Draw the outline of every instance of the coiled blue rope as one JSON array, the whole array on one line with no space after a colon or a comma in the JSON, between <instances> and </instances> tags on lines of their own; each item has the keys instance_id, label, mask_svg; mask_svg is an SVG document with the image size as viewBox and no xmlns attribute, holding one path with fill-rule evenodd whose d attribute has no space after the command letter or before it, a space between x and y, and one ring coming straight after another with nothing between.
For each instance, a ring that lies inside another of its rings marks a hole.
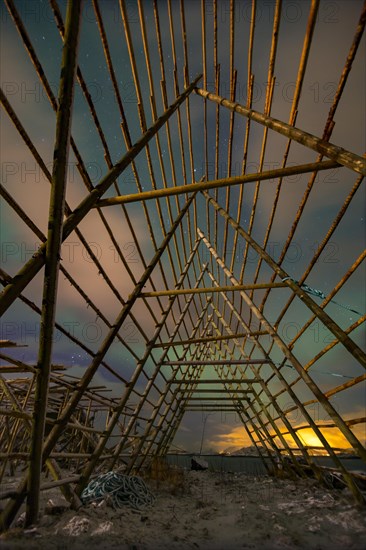
<instances>
[{"instance_id":1,"label":"coiled blue rope","mask_svg":"<svg viewBox=\"0 0 366 550\"><path fill-rule=\"evenodd\" d=\"M154 496L146 485L142 478L135 476L129 476L111 471L105 474L100 475L95 479L91 481L81 494L81 499L84 504L92 502L100 501L110 496L112 504L115 508L120 508L127 505L137 510L141 510L153 504L155 499Z\"/></svg>"}]
</instances>

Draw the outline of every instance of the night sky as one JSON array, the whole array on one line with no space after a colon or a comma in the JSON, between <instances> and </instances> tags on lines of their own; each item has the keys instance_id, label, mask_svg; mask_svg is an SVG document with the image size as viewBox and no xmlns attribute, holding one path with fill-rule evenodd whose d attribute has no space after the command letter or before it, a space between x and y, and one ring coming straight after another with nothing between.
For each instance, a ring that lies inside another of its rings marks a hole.
<instances>
[{"instance_id":1,"label":"night sky","mask_svg":"<svg viewBox=\"0 0 366 550\"><path fill-rule=\"evenodd\" d=\"M96 210L92 210L78 227L115 288L112 292L75 232L62 245L62 264L112 324L135 285L143 272L186 199L182 194L177 201L174 197L157 201L128 204L124 212L119 205L102 210L129 267L125 268ZM104 146L79 84L75 88L72 134L93 186L108 172L105 144L114 165L127 151L121 128L121 116L108 70L92 2L84 0L78 62L105 139ZM191 164L189 145L190 137L185 104L180 108L184 161L182 155L177 114L170 120L173 166L165 126L158 132L167 187L198 181L204 176L210 179L241 175L246 118L234 116L231 169L228 175L230 112L220 107L218 173L215 169L216 105L207 101L207 175L204 146L204 100L194 92L189 99L193 160ZM332 2L325 0L320 3L295 126L321 137L363 6L358 0ZM1 80L4 93L49 171L52 167L56 115L3 1L1 5ZM301 278L359 176L346 167L318 173L282 267L294 280ZM47 231L50 184L4 110L1 116L1 152L2 184L44 235ZM328 295L365 249L365 187L361 184L324 250L307 277L306 284ZM274 72L276 77L271 116L288 123L311 2L284 0ZM156 289L174 288L180 274L196 238L195 223L223 257L225 224L219 216L216 230L214 213L201 193L197 195L195 213L192 207L168 253L162 256L165 279L159 266L151 276ZM119 3L114 0L101 0L99 4L132 144L141 137L137 95ZM365 155L365 39L364 35L335 116L331 142L359 155ZM53 93L57 95L63 43L47 0L16 0L16 6ZM108 328L60 273L56 322L93 351L97 351ZM106 355L106 362L128 380L154 331L156 323L140 298L119 333L134 353L115 341ZM13 277L40 246L40 240L4 200L1 209L2 268ZM254 77L252 108L264 112L275 2L258 0L252 66ZM265 250L278 261L311 177L305 174L284 178L270 236ZM30 365L37 360L40 317L17 299L1 321L1 338L27 345L10 353ZM323 392L363 374L362 366L339 344L318 360L309 372ZM240 224L262 246L275 196L278 179L261 182L254 218L250 222L256 183L245 184ZM334 300L359 312L331 303L324 310L345 330L366 313L364 261L335 295ZM248 48L251 10L249 1L235 1L235 36L233 65L237 72L236 102L246 105L247 99ZM235 413L209 415L204 433L204 450L222 450L251 444ZM153 124L148 75L137 2L125 1L147 129ZM184 12L187 35L188 81L203 73L201 1L184 0ZM230 98L230 1L218 1L218 62L220 66L220 95ZM161 70L152 0L143 3L157 114L162 115ZM90 362L90 355L56 330L52 362L68 365L72 374L80 377ZM304 366L333 339L331 333L316 319L294 345L293 353ZM168 105L175 101L173 55L167 2L158 1ZM134 161L142 191L165 187L155 138L150 143L152 174L144 151ZM330 402L345 419L364 416L366 400L364 382L332 397ZM288 345L312 315L303 303L295 299L278 325L278 333ZM185 414L174 444L191 451L200 448L203 424L202 413ZM182 41L180 1L171 0L179 93L183 92L185 54ZM207 89L215 92L213 13L212 1L205 0ZM70 151L66 199L73 210L87 194L74 153ZM287 143L287 138L269 131L262 170L281 168ZM193 288L203 263L207 261L219 284L231 284L211 260L207 249L202 243L183 286ZM251 122L246 173L258 172L264 127ZM273 325L292 292L287 289L273 289L262 312ZM240 238L233 257L234 231L229 228L225 261L239 280L246 243ZM195 322L206 303L207 295L195 298L175 340L189 338ZM318 153L292 142L287 165L315 162ZM161 342L169 340L186 300L180 296L161 334ZM135 175L129 166L117 180L121 194L138 193ZM27 287L23 294L41 307L43 269ZM105 384L118 397L124 388L102 367L91 384ZM244 283L253 282L259 259L252 249L245 264ZM212 302L236 331L237 325L217 293ZM240 186L231 187L229 213L236 219ZM166 297L148 301L158 319L168 302ZM349 446L336 430L324 430L332 445ZM364 348L365 330L362 324L350 334L355 343ZM161 355L161 348L155 349L144 370L150 375ZM314 397L302 382L294 388L303 401ZM319 405L310 409L314 420L329 420ZM268 282L273 272L263 264L257 282ZM362 443L366 443L365 423L353 428ZM275 345L269 354L276 363L282 362L283 354ZM295 379L295 370L285 366L282 371L289 383ZM292 399L285 393L277 399L281 407L291 406ZM227 193L225 187L218 192L218 203L225 208ZM167 354L173 360L183 355L182 345ZM318 444L311 432L301 434L307 444ZM301 415L293 412L288 418L296 425L303 423ZM255 291L254 301L259 306L265 291ZM202 335L208 319L206 314L195 336ZM273 394L282 388L278 380L270 382ZM199 286L214 286L206 273ZM266 380L271 371L267 364L259 370ZM59 1L59 9L65 20L66 1ZM266 350L270 348L269 336L259 339ZM140 376L137 387L143 391L147 378ZM242 319L250 320L248 307L243 306ZM118 195L113 185L103 198ZM239 359L240 352L230 340L229 347ZM255 317L250 321L252 330L259 330ZM206 367L204 377L212 377L212 367ZM239 309L240 301L237 292L234 301ZM213 321L223 330L214 313ZM154 290L150 282L144 290Z\"/></svg>"}]
</instances>

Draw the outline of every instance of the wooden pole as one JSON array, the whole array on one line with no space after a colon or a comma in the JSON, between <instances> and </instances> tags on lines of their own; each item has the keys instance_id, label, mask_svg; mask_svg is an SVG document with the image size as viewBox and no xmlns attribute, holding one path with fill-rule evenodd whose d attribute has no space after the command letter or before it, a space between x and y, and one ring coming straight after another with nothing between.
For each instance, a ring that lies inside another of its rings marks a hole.
<instances>
[{"instance_id":1,"label":"wooden pole","mask_svg":"<svg viewBox=\"0 0 366 550\"><path fill-rule=\"evenodd\" d=\"M228 220L230 224L266 262L281 279L285 279L289 286L297 296L320 320L332 333L364 368L366 369L366 355L362 349L356 344L322 308L318 306L314 300L297 284L289 276L255 240L212 198L204 191L206 198L221 215ZM203 236L202 232L198 228L198 234ZM271 326L271 335L275 332ZM241 296L247 296L244 292ZM235 280L235 284L240 284Z\"/></svg>"},{"instance_id":2,"label":"wooden pole","mask_svg":"<svg viewBox=\"0 0 366 550\"><path fill-rule=\"evenodd\" d=\"M268 431L261 417L261 413L268 418L270 422L273 426L281 441L284 446L288 451L291 457L291 452L285 439L281 435L280 431L272 420L270 415L260 398L257 392L253 390L253 400L243 399L247 404L247 408L250 408L254 415L254 417L264 432L267 439L285 469L289 470L285 462L282 458L278 448L272 438L270 438ZM243 416L244 415L251 424L259 440L264 446L266 449L265 440L261 435L261 431L252 420L242 403L240 406L236 404L236 411L243 423L248 433L251 433ZM226 331L231 329L224 320L223 316L218 316ZM222 356L226 353L219 348L216 342L215 346L219 355ZM234 352L229 349L228 345L225 341L224 348L231 356ZM254 406L253 401L257 403L261 410L260 409L259 415ZM269 458L273 461L274 468L278 467L277 466L268 450L267 450ZM215 323L211 321L212 326L218 334L219 330ZM231 382L229 377L227 385L231 387ZM232 367L228 367L228 371L232 374ZM255 367L251 366L252 373L255 371ZM239 347L244 356L244 350ZM212 306L216 312L217 312L217 308ZM239 366L239 372L241 372L241 368ZM260 383L264 384L263 379ZM270 402L274 401L272 398Z\"/></svg>"},{"instance_id":3,"label":"wooden pole","mask_svg":"<svg viewBox=\"0 0 366 550\"><path fill-rule=\"evenodd\" d=\"M143 441L149 436L153 425L161 407L166 400L168 393L172 391L169 380L163 392L154 408L149 420L143 437L137 450L138 453L141 449ZM178 407L180 402L177 398L177 388L173 394L173 401L167 404L158 422L158 429L155 435L147 445L146 452L149 452L156 438L158 433L162 428L163 424L166 420L168 414L173 408L174 401L177 406L173 412L173 416ZM198 330L209 306L209 302L206 302L205 306L201 312L193 328L191 335L194 336ZM177 326L171 337L173 339L178 331L180 323L183 321L186 312L183 310ZM159 362L159 366L161 364L166 356L168 351L164 350ZM134 465L135 460L134 458L127 467L129 472ZM202 355L201 349L197 347L194 356L198 355ZM177 375L180 367L173 370L173 376ZM183 353L183 357L188 353L189 349L187 346ZM187 372L182 374L184 379L187 375ZM189 302L187 302L186 308L189 309ZM204 265L204 271L206 271L207 265ZM196 284L200 284L200 280L198 280Z\"/></svg>"},{"instance_id":4,"label":"wooden pole","mask_svg":"<svg viewBox=\"0 0 366 550\"><path fill-rule=\"evenodd\" d=\"M230 291L249 290L261 290L269 288L285 288L289 286L285 283L256 283L258 284L235 285L231 285L216 287L195 288L193 289L188 288L182 289L169 289L161 291L147 292L141 293L140 296L142 298L146 298L166 296L182 295L189 294L212 293L225 291L226 292Z\"/></svg>"},{"instance_id":5,"label":"wooden pole","mask_svg":"<svg viewBox=\"0 0 366 550\"><path fill-rule=\"evenodd\" d=\"M230 394L246 394L253 393L249 390L237 389L214 389L216 388L208 389L192 388L192 395L197 394L207 393L212 394L223 394L221 393ZM186 390L178 390L178 396L180 391L181 393L185 391ZM199 381L195 382L198 383ZM231 380L230 383L231 385Z\"/></svg>"},{"instance_id":6,"label":"wooden pole","mask_svg":"<svg viewBox=\"0 0 366 550\"><path fill-rule=\"evenodd\" d=\"M150 356L152 347L159 336L162 327L173 307L174 303L174 297L163 314L162 318L155 331L148 346L147 346L143 357L137 364L131 380L124 393L117 405L106 430L107 434L112 432L115 425L120 415L124 409L129 398L131 391L143 370L146 362ZM138 405L137 405L126 429L121 437L119 442L114 450L114 455L110 467L112 469L119 455L126 443L137 416L141 410L150 389L160 369L159 370L159 362L154 373L150 378ZM107 437L104 440L100 441L95 451L91 461L83 469L77 491L80 495L93 470L93 465L101 452L102 452L107 441ZM189 267L193 260L199 245L198 240L190 256L178 282L178 286L182 285ZM190 301L188 301L182 314L180 320L183 320L184 314L189 307ZM180 323L179 321L173 334L178 331Z\"/></svg>"},{"instance_id":7,"label":"wooden pole","mask_svg":"<svg viewBox=\"0 0 366 550\"><path fill-rule=\"evenodd\" d=\"M99 350L95 355L92 362L86 370L69 401L58 420L58 424L52 429L44 444L43 454L44 458L50 454L57 440L70 418L88 386L114 339L130 312L140 292L150 277L165 250L167 245L192 203L195 195L192 195L180 212L172 227L141 277L134 290L108 333ZM27 476L20 484L17 490L17 497L13 501L8 504L3 513L2 520L2 524L3 528L8 528L13 520L23 501L27 488ZM135 380L132 380L131 391L132 392Z\"/></svg>"},{"instance_id":8,"label":"wooden pole","mask_svg":"<svg viewBox=\"0 0 366 550\"><path fill-rule=\"evenodd\" d=\"M44 436L45 422L48 399L48 391L57 296L57 289L65 203L66 181L74 91L74 85L77 62L78 41L81 15L81 0L68 1L66 23L66 32L62 58L59 92L59 106L56 119L56 132L52 178L52 186L50 202L47 245L45 255L45 270L43 292L43 303L41 321L40 343L38 356L32 430L31 441L28 493L26 511L26 526L33 524L38 520L40 501L40 481L42 466L42 448Z\"/></svg>"},{"instance_id":9,"label":"wooden pole","mask_svg":"<svg viewBox=\"0 0 366 550\"><path fill-rule=\"evenodd\" d=\"M238 338L250 337L248 338L265 335L269 333L266 331L258 331L254 332L242 333L237 333L233 335L229 335L211 336L205 337L189 340L185 340L170 342L165 342L154 345L154 348L166 347L179 346L187 344L205 343L210 342L214 342L224 340L229 340L235 338L240 339Z\"/></svg>"},{"instance_id":10,"label":"wooden pole","mask_svg":"<svg viewBox=\"0 0 366 550\"><path fill-rule=\"evenodd\" d=\"M33 389L33 379L29 381L29 388L27 392L26 397L23 403L20 403L12 390L3 378L0 375L0 384L3 388L5 393L14 409L20 412L22 412L31 394L31 390ZM56 480L61 477L60 470L55 461L49 458L46 462L46 465L51 474ZM74 502L75 507L79 506L80 502L77 496L72 489L65 487L63 490L65 497ZM31 434L32 426L29 418L24 418L23 425L25 429L25 435L28 439ZM0 523L0 529L4 528L6 525L3 520L3 516L1 516ZM18 497L17 491L12 498L17 499ZM16 432L14 432L14 437L16 437ZM28 457L29 453L27 453Z\"/></svg>"},{"instance_id":11,"label":"wooden pole","mask_svg":"<svg viewBox=\"0 0 366 550\"><path fill-rule=\"evenodd\" d=\"M228 396L229 397L206 397L202 398L198 397L189 397L184 401L188 403L191 401L199 401L203 403L203 404L207 401L223 401L227 402L228 401L232 403L236 400L241 402L243 398L238 398L236 399L232 397ZM234 389L232 393L235 393ZM250 392L245 392L248 393Z\"/></svg>"},{"instance_id":12,"label":"wooden pole","mask_svg":"<svg viewBox=\"0 0 366 550\"><path fill-rule=\"evenodd\" d=\"M187 361L167 361L162 363L162 366L166 365L167 366L202 366L209 365L207 366L214 365L240 365L259 364L263 364L271 362L267 359L244 359L216 360L190 361L192 360L188 359Z\"/></svg>"},{"instance_id":13,"label":"wooden pole","mask_svg":"<svg viewBox=\"0 0 366 550\"><path fill-rule=\"evenodd\" d=\"M237 378L219 379L221 378L213 379L207 379L191 380L193 381L187 380L170 380L169 382L172 384L188 384L186 385L193 384L228 384L226 383L245 384L258 383L262 380L258 378L251 378L247 379L243 377L244 378Z\"/></svg>"},{"instance_id":14,"label":"wooden pole","mask_svg":"<svg viewBox=\"0 0 366 550\"><path fill-rule=\"evenodd\" d=\"M177 389L173 391L173 400L167 404L160 417L158 424L158 432L153 439L148 443L147 450L148 452L152 447L156 443L156 454L161 455L163 450L174 435L179 426L185 410L184 397L179 397ZM186 371L183 375L188 385L182 390L191 394L192 390L190 383L195 383L200 376L201 372L194 373ZM157 404L150 420L152 426L161 406L169 391L172 391L170 384L168 382L164 394ZM194 356L201 356L205 354L205 350L196 347ZM197 331L204 315L201 315L193 330L195 332ZM187 379L187 375L192 375L196 378ZM159 432L160 441L155 441ZM179 369L178 366L174 371L176 375ZM150 425L146 431L147 434L151 429ZM188 352L188 348L184 350L184 355ZM205 313L209 304L207 302ZM172 416L168 419L169 414ZM144 462L141 460L140 464Z\"/></svg>"},{"instance_id":15,"label":"wooden pole","mask_svg":"<svg viewBox=\"0 0 366 550\"><path fill-rule=\"evenodd\" d=\"M137 412L141 409L150 390L152 381L160 374L160 368L161 364L168 352L165 349L157 364L144 391L142 398L136 410ZM171 337L173 339L177 335L181 325L184 321L185 316L193 299L193 294L187 302L177 322ZM112 468L116 461L126 442L129 431L132 426L129 425L123 437L115 449L115 456L110 466ZM148 426L152 424L152 420L155 416L156 406L154 406L154 410L152 413L148 422ZM203 270L198 279L197 284L198 286L206 270L207 266L203 266ZM137 450L141 447L146 437L146 433L141 439L140 443ZM151 350L147 350L144 356L144 363L147 359ZM164 398L167 390L165 389L160 396L160 400ZM201 313L201 317L199 317L199 324L201 319L206 312L207 307ZM127 467L131 469L131 462Z\"/></svg>"},{"instance_id":16,"label":"wooden pole","mask_svg":"<svg viewBox=\"0 0 366 550\"><path fill-rule=\"evenodd\" d=\"M121 204L125 204L150 200L183 194L194 191L201 191L246 184L260 180L273 180L279 177L286 177L299 174L325 170L341 167L340 163L332 160L288 167L239 176L201 182L142 192L137 194L125 195L99 200L92 208L106 207Z\"/></svg>"},{"instance_id":17,"label":"wooden pole","mask_svg":"<svg viewBox=\"0 0 366 550\"><path fill-rule=\"evenodd\" d=\"M202 89L195 89L196 93L201 96L240 114L273 130L337 162L362 175L366 176L366 160L359 156L340 147L286 123L245 107L239 104L221 97L218 95Z\"/></svg>"},{"instance_id":18,"label":"wooden pole","mask_svg":"<svg viewBox=\"0 0 366 550\"><path fill-rule=\"evenodd\" d=\"M62 242L76 229L79 224L113 183L130 164L152 138L184 101L193 90L195 86L202 76L200 74L191 84L142 136L133 146L109 171L102 179L74 210L66 220L63 225ZM3 315L18 296L43 267L45 260L46 243L44 243L28 262L24 265L8 285L4 289L0 297L0 315Z\"/></svg>"},{"instance_id":19,"label":"wooden pole","mask_svg":"<svg viewBox=\"0 0 366 550\"><path fill-rule=\"evenodd\" d=\"M270 333L274 341L285 356L292 364L298 373L309 388L343 434L362 459L366 462L366 450L362 445L312 379L275 331L267 320L245 292L241 292L241 297L261 323ZM274 363L270 361L271 367L286 388L288 393L297 405L313 430L332 458L338 467L340 467L349 487L358 503L363 504L364 500L359 490L346 470L333 451L326 438L318 428L308 412L302 404ZM226 275L234 285L238 283L232 274L199 229L198 233L201 237L203 242L221 267Z\"/></svg>"}]
</instances>

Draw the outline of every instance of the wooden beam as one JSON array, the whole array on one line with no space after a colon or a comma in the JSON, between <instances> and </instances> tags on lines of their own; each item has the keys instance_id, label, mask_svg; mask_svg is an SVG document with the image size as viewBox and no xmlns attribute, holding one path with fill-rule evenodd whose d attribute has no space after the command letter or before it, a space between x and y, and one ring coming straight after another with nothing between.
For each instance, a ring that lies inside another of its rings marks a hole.
<instances>
[{"instance_id":1,"label":"wooden beam","mask_svg":"<svg viewBox=\"0 0 366 550\"><path fill-rule=\"evenodd\" d=\"M138 296L151 276L155 267L159 262L169 243L188 211L196 195L192 194L185 204L163 240L161 245L155 254L126 303L126 305L121 312L114 326L116 331L108 337L108 347L102 346L102 354L106 353L114 338L129 314ZM83 469L77 491L79 495L86 485L95 465L105 446L117 422L119 417L125 408L136 383L143 370L145 363L149 359L151 351L149 344L146 347L144 355L138 362L132 377L121 398L115 407L112 415L107 424L104 438L100 439L94 451L93 456L87 465ZM162 327L169 314L174 302L173 299L162 316L162 320L157 324L155 332L151 340L151 346L154 344L160 333ZM196 248L200 245L198 240L191 254L177 284L182 284L196 253ZM133 423L133 416L117 447L120 451L124 442L125 444ZM134 415L138 414L142 407L141 399L135 410ZM153 378L151 376L148 385L149 389L153 383ZM145 387L142 404L146 398L146 389ZM57 432L52 440L57 441ZM157 366L155 377L160 370Z\"/></svg>"},{"instance_id":2,"label":"wooden beam","mask_svg":"<svg viewBox=\"0 0 366 550\"><path fill-rule=\"evenodd\" d=\"M254 110L246 108L242 105L226 99L202 89L195 89L196 93L201 96L240 114L273 130L319 153L356 172L366 176L366 160L358 155L357 155L329 142L279 120L265 115Z\"/></svg>"},{"instance_id":3,"label":"wooden beam","mask_svg":"<svg viewBox=\"0 0 366 550\"><path fill-rule=\"evenodd\" d=\"M59 98L56 122L56 133L54 147L51 196L49 210L47 243L45 253L45 270L43 288L42 312L40 330L40 341L36 371L36 378L29 464L29 478L25 525L30 526L38 521L40 502L40 491L41 473L43 464L42 451L44 437L50 375L57 296L59 268L61 257L62 230L65 213L65 201L73 103L81 16L81 0L68 1L65 28L65 38L62 56L59 90Z\"/></svg>"},{"instance_id":4,"label":"wooden beam","mask_svg":"<svg viewBox=\"0 0 366 550\"><path fill-rule=\"evenodd\" d=\"M193 90L202 75L199 75L177 98L174 102L156 121L127 152L108 172L101 180L73 211L63 224L63 228L62 241L66 240L90 211L103 194L110 188L113 183L132 162L184 101ZM12 279L12 282L5 287L0 296L0 315L4 314L18 296L42 268L45 262L45 253L47 244L43 243L38 250L32 257L20 270Z\"/></svg>"},{"instance_id":5,"label":"wooden beam","mask_svg":"<svg viewBox=\"0 0 366 550\"><path fill-rule=\"evenodd\" d=\"M211 197L205 192L205 197L213 206L247 242L273 270L281 279L285 279L289 286L297 296L316 316L332 333L337 339L353 356L366 370L366 354L320 306L294 281L289 276L257 242ZM273 337L278 335L271 325L270 332ZM247 294L241 293L244 300L246 300ZM203 238L203 234L198 228L198 234ZM237 284L236 279L231 279L233 284Z\"/></svg>"},{"instance_id":6,"label":"wooden beam","mask_svg":"<svg viewBox=\"0 0 366 550\"><path fill-rule=\"evenodd\" d=\"M270 359L257 359L239 360L232 359L234 360L213 360L191 361L190 360L184 361L175 361L163 362L161 366L199 366L222 365L239 365L260 364L270 363Z\"/></svg>"},{"instance_id":7,"label":"wooden beam","mask_svg":"<svg viewBox=\"0 0 366 550\"><path fill-rule=\"evenodd\" d=\"M342 166L337 162L331 160L329 161L317 162L260 172L239 176L230 177L222 179L213 180L160 189L127 195L118 196L99 200L92 208L105 207L157 199L176 195L185 194L189 192L201 191L226 187L230 187L236 185L242 185L248 183L266 180L272 180L299 174L336 168Z\"/></svg>"},{"instance_id":8,"label":"wooden beam","mask_svg":"<svg viewBox=\"0 0 366 550\"><path fill-rule=\"evenodd\" d=\"M13 341L7 340L0 340L0 348L21 347L28 347L28 345L20 345Z\"/></svg>"},{"instance_id":9,"label":"wooden beam","mask_svg":"<svg viewBox=\"0 0 366 550\"><path fill-rule=\"evenodd\" d=\"M141 293L140 298L145 298L167 296L182 295L191 294L209 293L222 292L233 291L256 290L261 290L271 288L288 288L288 285L285 283L256 283L258 284L235 285L231 285L216 287L193 288L175 289L170 289L159 291L147 292Z\"/></svg>"},{"instance_id":10,"label":"wooden beam","mask_svg":"<svg viewBox=\"0 0 366 550\"><path fill-rule=\"evenodd\" d=\"M303 368L301 364L277 333L269 322L247 294L242 291L241 296L258 320L271 334L278 347L285 356L292 364L298 373L343 434L362 459L366 462L366 451L356 436L348 427L342 418L325 396L317 385ZM335 464L341 469L344 476L350 489L359 503L364 503L363 496L334 452L324 435L317 427L313 419L292 389L276 365L273 361L269 361L270 365L305 418L316 435L332 457ZM201 229L197 229L199 235L206 246L218 264L223 270L225 274L233 284L238 284L236 279L200 230ZM293 287L301 296L301 292L297 284L293 282ZM271 262L280 270L279 266L269 257ZM362 351L355 343L355 347L364 355ZM257 245L264 255L268 255ZM311 299L311 304L317 307L315 303ZM258 348L263 347L257 341ZM222 293L224 297L226 293ZM253 239L249 237L254 243Z\"/></svg>"},{"instance_id":11,"label":"wooden beam","mask_svg":"<svg viewBox=\"0 0 366 550\"><path fill-rule=\"evenodd\" d=\"M189 397L184 401L186 402L195 401L199 401L203 402L208 401L229 401L233 402L243 400L245 400L245 398L225 397L206 397L202 398L198 397ZM248 391L247 393L252 393Z\"/></svg>"},{"instance_id":12,"label":"wooden beam","mask_svg":"<svg viewBox=\"0 0 366 550\"><path fill-rule=\"evenodd\" d=\"M185 389L179 389L178 392L184 392L189 391L191 395L192 394L197 393L199 394L204 393L216 393L235 394L240 393L244 394L253 393L249 390L237 389L206 389L196 389L188 388L190 389L183 388Z\"/></svg>"},{"instance_id":13,"label":"wooden beam","mask_svg":"<svg viewBox=\"0 0 366 550\"><path fill-rule=\"evenodd\" d=\"M238 333L233 335L209 336L200 338L185 340L170 342L164 342L159 344L155 344L153 347L155 348L177 346L181 346L182 345L199 343L214 342L223 340L227 340L235 338L253 337L265 335L269 334L268 331L255 331L257 332Z\"/></svg>"},{"instance_id":14,"label":"wooden beam","mask_svg":"<svg viewBox=\"0 0 366 550\"><path fill-rule=\"evenodd\" d=\"M142 437L138 446L135 450L135 454L128 466L127 473L130 471L138 454L140 453L145 441L151 432L154 425L155 420L162 405L167 402L166 398L169 390L171 391L168 381L158 400L151 414L146 426L144 435ZM173 339L179 331L184 322L185 316L190 307L191 302L193 298L191 295L183 309L170 338ZM160 374L160 365L167 355L168 351L165 349L160 359L144 392L143 397L145 399L151 385L151 380L155 379ZM191 333L193 337L199 328L209 306L208 301L200 313ZM158 426L152 438L145 448L145 453L148 453L157 435L161 428L161 424L164 417L164 413L160 418ZM121 439L115 451L115 459L110 466L111 470L124 446L127 433ZM196 284L198 286L206 271L207 265L203 265L201 273ZM144 400L141 400L137 410L139 410L143 405ZM166 410L171 408L171 404L169 404ZM188 354L188 349L183 352ZM174 373L178 372L178 367ZM173 402L175 397L173 393Z\"/></svg>"},{"instance_id":15,"label":"wooden beam","mask_svg":"<svg viewBox=\"0 0 366 550\"><path fill-rule=\"evenodd\" d=\"M236 409L232 407L228 407L220 406L220 408L214 407L200 407L190 406L186 408L184 408L184 412L233 412L238 413L237 409Z\"/></svg>"},{"instance_id":16,"label":"wooden beam","mask_svg":"<svg viewBox=\"0 0 366 550\"><path fill-rule=\"evenodd\" d=\"M258 383L262 380L253 378L251 379L238 378L234 379L228 379L224 380L218 379L211 379L189 380L171 380L170 383L173 384L185 384L189 385L200 384L209 384L213 383L230 384L234 383L239 384L243 384Z\"/></svg>"}]
</instances>

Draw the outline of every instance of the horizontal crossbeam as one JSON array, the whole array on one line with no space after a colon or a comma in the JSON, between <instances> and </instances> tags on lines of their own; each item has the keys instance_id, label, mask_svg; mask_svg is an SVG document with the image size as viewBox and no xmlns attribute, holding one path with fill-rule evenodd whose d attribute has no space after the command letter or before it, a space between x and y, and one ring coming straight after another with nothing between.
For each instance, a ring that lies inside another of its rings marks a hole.
<instances>
[{"instance_id":1,"label":"horizontal crossbeam","mask_svg":"<svg viewBox=\"0 0 366 550\"><path fill-rule=\"evenodd\" d=\"M240 389L236 390L224 389L216 389L212 388L214 389L195 389L187 390L193 393L200 393L198 394L205 393L223 393L227 394L234 393L242 393L246 394L247 393L251 393L250 390L246 390ZM188 391L185 389L180 389L182 390L178 390L181 392Z\"/></svg>"},{"instance_id":2,"label":"horizontal crossbeam","mask_svg":"<svg viewBox=\"0 0 366 550\"><path fill-rule=\"evenodd\" d=\"M243 333L239 333L231 335L211 336L203 337L201 338L184 340L172 342L165 342L157 344L152 347L156 348L165 347L178 346L190 344L221 341L222 340L237 339L247 337L251 338L252 337L260 336L269 334L268 331L255 331L257 332Z\"/></svg>"},{"instance_id":3,"label":"horizontal crossbeam","mask_svg":"<svg viewBox=\"0 0 366 550\"><path fill-rule=\"evenodd\" d=\"M262 381L259 379L254 378L250 379L244 379L236 378L238 379L224 380L217 379L191 380L173 380L169 382L172 384L208 384L215 383L232 384L230 383L239 384L243 384L258 383Z\"/></svg>"},{"instance_id":4,"label":"horizontal crossbeam","mask_svg":"<svg viewBox=\"0 0 366 550\"><path fill-rule=\"evenodd\" d=\"M191 192L200 191L232 186L247 183L286 177L304 173L308 173L340 167L340 163L333 161L325 161L321 162L317 162L266 171L239 176L230 177L222 179L213 180L160 189L127 195L118 196L99 200L94 207L95 208L152 200Z\"/></svg>"},{"instance_id":5,"label":"horizontal crossbeam","mask_svg":"<svg viewBox=\"0 0 366 550\"><path fill-rule=\"evenodd\" d=\"M284 288L289 286L285 283L256 283L258 284L235 285L229 285L217 287L192 288L176 289L169 289L161 291L144 292L140 294L140 298L145 298L167 296L177 295L196 294L206 293L223 292L234 291L257 290L262 290L270 288Z\"/></svg>"},{"instance_id":6,"label":"horizontal crossbeam","mask_svg":"<svg viewBox=\"0 0 366 550\"><path fill-rule=\"evenodd\" d=\"M195 401L203 401L201 402L210 401L231 401L231 402L239 400L239 398L232 397L228 396L229 397L206 397L202 398L198 397L190 397L186 399L186 402ZM250 393L249 391L246 393Z\"/></svg>"},{"instance_id":7,"label":"horizontal crossbeam","mask_svg":"<svg viewBox=\"0 0 366 550\"><path fill-rule=\"evenodd\" d=\"M212 360L200 361L196 360L192 361L187 360L183 361L171 361L162 363L162 366L195 366L218 365L238 365L261 364L270 363L270 360L262 359L237 360L233 359L234 360Z\"/></svg>"}]
</instances>

